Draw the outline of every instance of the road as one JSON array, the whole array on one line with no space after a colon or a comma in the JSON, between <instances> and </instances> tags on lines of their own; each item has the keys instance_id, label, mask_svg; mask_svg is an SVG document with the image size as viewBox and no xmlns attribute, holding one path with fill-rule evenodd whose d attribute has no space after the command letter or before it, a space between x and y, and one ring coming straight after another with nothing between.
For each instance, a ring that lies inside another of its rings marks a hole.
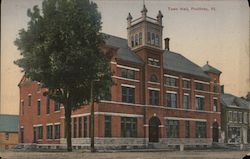
<instances>
[{"instance_id":1,"label":"road","mask_svg":"<svg viewBox=\"0 0 250 159\"><path fill-rule=\"evenodd\" d=\"M0 152L0 156L4 159L79 159L118 159L172 159L184 159L182 158L189 159L240 159L245 155L250 152L250 149L249 152L245 151L191 151L187 151L181 152L177 151L173 152L111 152L107 153L107 152L103 153L97 152L98 153L82 152L69 152L71 153L65 152L12 152L8 151L4 152Z\"/></svg>"}]
</instances>

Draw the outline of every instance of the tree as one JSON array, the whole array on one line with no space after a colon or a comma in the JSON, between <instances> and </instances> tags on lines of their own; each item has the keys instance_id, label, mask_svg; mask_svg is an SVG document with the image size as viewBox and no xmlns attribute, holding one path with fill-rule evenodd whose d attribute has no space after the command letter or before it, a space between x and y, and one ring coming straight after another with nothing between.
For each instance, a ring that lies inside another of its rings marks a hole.
<instances>
[{"instance_id":1,"label":"tree","mask_svg":"<svg viewBox=\"0 0 250 159\"><path fill-rule=\"evenodd\" d=\"M71 132L71 115L72 109L76 109L92 100L90 96L92 82L98 80L93 86L93 99L97 100L100 95L105 93L108 90L112 83L109 62L111 57L109 53L104 53L101 48L104 44L104 35L99 33L101 29L101 15L97 10L97 6L95 3L88 0L44 0L42 4L42 9L40 10L38 6L34 6L32 10L28 8L27 15L30 19L27 29L21 29L19 32L19 37L15 40L15 44L23 57L13 62L20 67L25 74L26 77L32 80L41 82L48 90L45 95L47 95L55 101L63 104L65 112L67 147L67 151L72 151Z\"/></svg>"}]
</instances>

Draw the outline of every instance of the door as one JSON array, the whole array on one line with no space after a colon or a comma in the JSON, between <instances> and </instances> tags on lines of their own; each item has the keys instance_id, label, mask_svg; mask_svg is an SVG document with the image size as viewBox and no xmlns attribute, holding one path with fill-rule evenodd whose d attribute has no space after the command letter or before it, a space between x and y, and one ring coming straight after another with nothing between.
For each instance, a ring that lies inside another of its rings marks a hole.
<instances>
[{"instance_id":1,"label":"door","mask_svg":"<svg viewBox=\"0 0 250 159\"><path fill-rule=\"evenodd\" d=\"M158 142L159 140L159 129L160 121L158 117L152 117L149 121L149 142Z\"/></svg>"},{"instance_id":2,"label":"door","mask_svg":"<svg viewBox=\"0 0 250 159\"><path fill-rule=\"evenodd\" d=\"M213 142L218 142L219 136L219 131L218 127L219 127L217 122L214 122L213 125L212 133L213 135Z\"/></svg>"}]
</instances>

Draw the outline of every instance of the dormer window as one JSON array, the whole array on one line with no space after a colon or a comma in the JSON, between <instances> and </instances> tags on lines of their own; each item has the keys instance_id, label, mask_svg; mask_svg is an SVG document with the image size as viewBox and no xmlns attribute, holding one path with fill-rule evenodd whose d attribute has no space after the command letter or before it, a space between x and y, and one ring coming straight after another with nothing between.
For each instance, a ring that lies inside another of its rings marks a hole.
<instances>
[{"instance_id":1,"label":"dormer window","mask_svg":"<svg viewBox=\"0 0 250 159\"><path fill-rule=\"evenodd\" d=\"M131 36L131 47L135 47L141 45L142 45L142 33L140 32L141 33L136 33L136 34Z\"/></svg>"}]
</instances>

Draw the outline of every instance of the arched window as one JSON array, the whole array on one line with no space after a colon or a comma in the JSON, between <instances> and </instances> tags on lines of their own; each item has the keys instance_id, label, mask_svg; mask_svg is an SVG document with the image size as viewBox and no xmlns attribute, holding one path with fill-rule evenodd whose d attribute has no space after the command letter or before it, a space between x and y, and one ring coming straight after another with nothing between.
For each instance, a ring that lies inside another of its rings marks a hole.
<instances>
[{"instance_id":1,"label":"arched window","mask_svg":"<svg viewBox=\"0 0 250 159\"><path fill-rule=\"evenodd\" d=\"M139 36L139 45L142 45L142 33L140 31Z\"/></svg>"},{"instance_id":2,"label":"arched window","mask_svg":"<svg viewBox=\"0 0 250 159\"><path fill-rule=\"evenodd\" d=\"M131 39L131 46L134 47L134 36L132 34Z\"/></svg>"},{"instance_id":3,"label":"arched window","mask_svg":"<svg viewBox=\"0 0 250 159\"><path fill-rule=\"evenodd\" d=\"M153 82L158 82L158 79L156 75L154 73L152 76L151 74L150 81Z\"/></svg>"}]
</instances>

